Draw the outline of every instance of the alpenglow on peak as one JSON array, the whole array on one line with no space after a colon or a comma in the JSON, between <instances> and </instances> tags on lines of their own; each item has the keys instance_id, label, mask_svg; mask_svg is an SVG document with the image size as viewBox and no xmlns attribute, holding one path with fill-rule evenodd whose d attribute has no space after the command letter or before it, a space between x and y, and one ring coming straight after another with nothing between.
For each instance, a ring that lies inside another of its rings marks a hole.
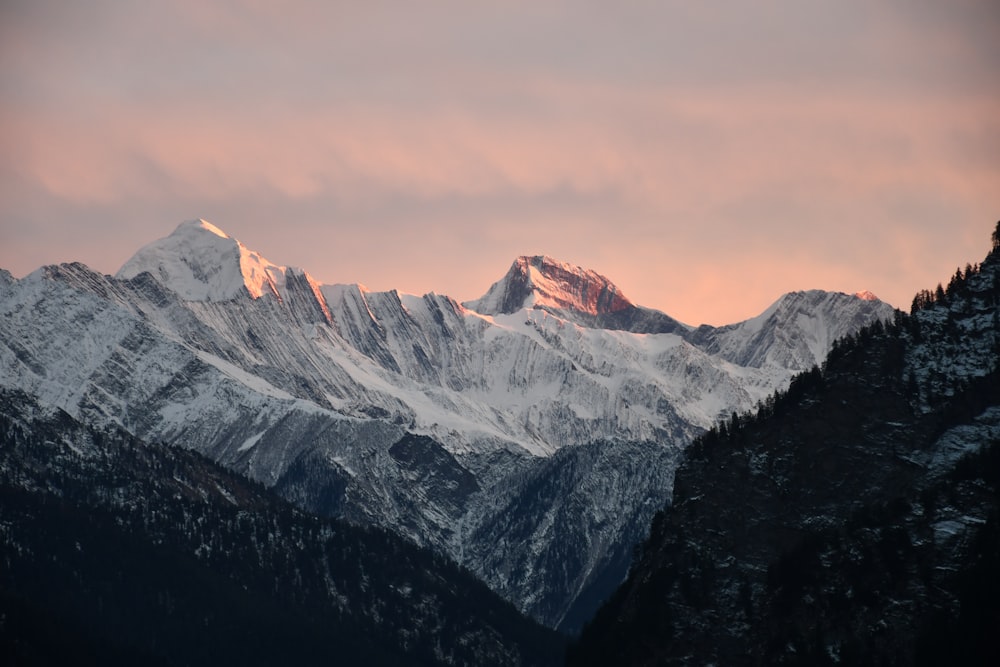
<instances>
[{"instance_id":1,"label":"alpenglow on peak","mask_svg":"<svg viewBox=\"0 0 1000 667\"><path fill-rule=\"evenodd\" d=\"M854 296L860 299L867 301L881 301L875 294L868 290L863 290L855 293Z\"/></svg>"},{"instance_id":2,"label":"alpenglow on peak","mask_svg":"<svg viewBox=\"0 0 1000 667\"><path fill-rule=\"evenodd\" d=\"M141 248L117 271L116 278L130 279L144 272L148 272L184 299L190 301L227 301L248 293L254 299L269 293L281 299L288 272L293 270L288 267L276 265L204 219L184 221L167 237L154 241Z\"/></svg>"},{"instance_id":3,"label":"alpenglow on peak","mask_svg":"<svg viewBox=\"0 0 1000 667\"><path fill-rule=\"evenodd\" d=\"M503 278L492 285L482 298L465 303L466 307L485 315L508 314L524 308L536 308L559 311L571 311L593 316L617 312L635 307L633 303L607 278L595 272L542 255L518 257Z\"/></svg>"}]
</instances>

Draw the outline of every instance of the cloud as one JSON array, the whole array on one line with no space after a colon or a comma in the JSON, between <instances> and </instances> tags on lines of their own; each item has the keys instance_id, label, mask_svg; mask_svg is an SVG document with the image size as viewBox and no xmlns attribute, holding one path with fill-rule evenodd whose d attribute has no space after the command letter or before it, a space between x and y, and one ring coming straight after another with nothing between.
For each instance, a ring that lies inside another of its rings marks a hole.
<instances>
[{"instance_id":1,"label":"cloud","mask_svg":"<svg viewBox=\"0 0 1000 667\"><path fill-rule=\"evenodd\" d=\"M100 0L81 9L45 2L10 2L0 8L0 145L2 265L24 272L46 260L63 227L86 224L96 238L113 228L119 239L81 259L113 271L130 248L166 232L183 217L206 216L280 262L299 264L329 280L358 280L380 286L477 296L521 252L545 252L604 271L636 299L685 319L719 321L752 314L787 288L872 289L903 304L941 262L975 260L995 217L1000 182L1000 97L995 85L997 15L984 3L771 3L726 6L632 2L619 5L547 3L438 3L414 8L382 3L129 3ZM50 245L28 254L30 229L46 231ZM714 300L708 291L729 284Z\"/></svg>"}]
</instances>

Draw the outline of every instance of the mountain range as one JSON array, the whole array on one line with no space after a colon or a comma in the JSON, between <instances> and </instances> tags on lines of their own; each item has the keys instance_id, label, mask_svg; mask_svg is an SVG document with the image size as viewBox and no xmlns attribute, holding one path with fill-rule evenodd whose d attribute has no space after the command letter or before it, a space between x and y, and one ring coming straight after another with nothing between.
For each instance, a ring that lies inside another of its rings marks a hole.
<instances>
[{"instance_id":1,"label":"mountain range","mask_svg":"<svg viewBox=\"0 0 1000 667\"><path fill-rule=\"evenodd\" d=\"M672 497L674 473L689 443L724 418L754 411L801 372L822 364L835 341L895 316L892 307L865 293L798 292L784 295L756 318L724 327L688 326L658 311L633 304L607 277L545 256L522 257L479 299L462 304L444 295L370 291L360 285L323 285L301 269L277 265L204 220L195 220L139 250L114 276L100 274L79 263L45 266L21 279L0 271L0 385L92 429L115 429L149 444L189 448L280 495L304 512L382 529L455 560L528 615L550 627L575 633L625 577L634 547L647 533L652 518Z\"/></svg>"}]
</instances>

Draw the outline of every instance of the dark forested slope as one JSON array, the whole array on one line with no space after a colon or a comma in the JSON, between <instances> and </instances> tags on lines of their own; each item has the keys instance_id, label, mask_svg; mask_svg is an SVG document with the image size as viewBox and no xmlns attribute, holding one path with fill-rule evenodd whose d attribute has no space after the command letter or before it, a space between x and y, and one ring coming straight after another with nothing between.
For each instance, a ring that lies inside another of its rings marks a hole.
<instances>
[{"instance_id":1,"label":"dark forested slope","mask_svg":"<svg viewBox=\"0 0 1000 667\"><path fill-rule=\"evenodd\" d=\"M41 408L27 394L0 392L0 659L5 664L173 664L184 665L345 664L387 665L430 664L552 664L561 658L561 640L552 632L530 622L471 575L445 559L384 532L309 516L253 483L188 450L146 444L121 431L87 428L60 411Z\"/></svg>"},{"instance_id":2,"label":"dark forested slope","mask_svg":"<svg viewBox=\"0 0 1000 667\"><path fill-rule=\"evenodd\" d=\"M799 376L787 391L766 402L756 415L737 415L693 444L676 475L673 504L655 517L649 539L637 550L630 576L589 625L570 653L570 664L689 665L716 664L1000 664L1000 524L997 513L1000 490L1000 399L998 302L1000 298L1000 224L983 265L958 270L947 286L916 295L911 314L899 313L891 325L876 324L836 345L824 367Z\"/></svg>"}]
</instances>

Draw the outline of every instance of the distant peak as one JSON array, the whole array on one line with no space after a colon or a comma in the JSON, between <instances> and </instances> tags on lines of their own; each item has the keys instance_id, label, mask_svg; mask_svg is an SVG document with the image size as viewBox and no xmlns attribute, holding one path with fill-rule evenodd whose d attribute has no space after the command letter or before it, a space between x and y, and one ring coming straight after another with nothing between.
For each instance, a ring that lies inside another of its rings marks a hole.
<instances>
[{"instance_id":1,"label":"distant peak","mask_svg":"<svg viewBox=\"0 0 1000 667\"><path fill-rule=\"evenodd\" d=\"M220 301L235 298L242 293L248 293L255 299L269 292L279 298L285 285L285 267L274 264L206 220L198 219L183 222L168 236L153 242L142 248L122 266L117 275L121 278L128 279L147 271L163 284L188 301Z\"/></svg>"},{"instance_id":2,"label":"distant peak","mask_svg":"<svg viewBox=\"0 0 1000 667\"><path fill-rule=\"evenodd\" d=\"M490 315L515 312L523 308L537 308L554 311L571 311L593 316L615 312L634 306L609 279L593 271L560 261L545 255L519 256L501 280L493 284L485 295L478 300L467 302L465 306L480 313Z\"/></svg>"},{"instance_id":3,"label":"distant peak","mask_svg":"<svg viewBox=\"0 0 1000 667\"><path fill-rule=\"evenodd\" d=\"M858 292L853 295L860 299L867 301L880 301L880 299L873 293L867 290L863 290Z\"/></svg>"}]
</instances>

